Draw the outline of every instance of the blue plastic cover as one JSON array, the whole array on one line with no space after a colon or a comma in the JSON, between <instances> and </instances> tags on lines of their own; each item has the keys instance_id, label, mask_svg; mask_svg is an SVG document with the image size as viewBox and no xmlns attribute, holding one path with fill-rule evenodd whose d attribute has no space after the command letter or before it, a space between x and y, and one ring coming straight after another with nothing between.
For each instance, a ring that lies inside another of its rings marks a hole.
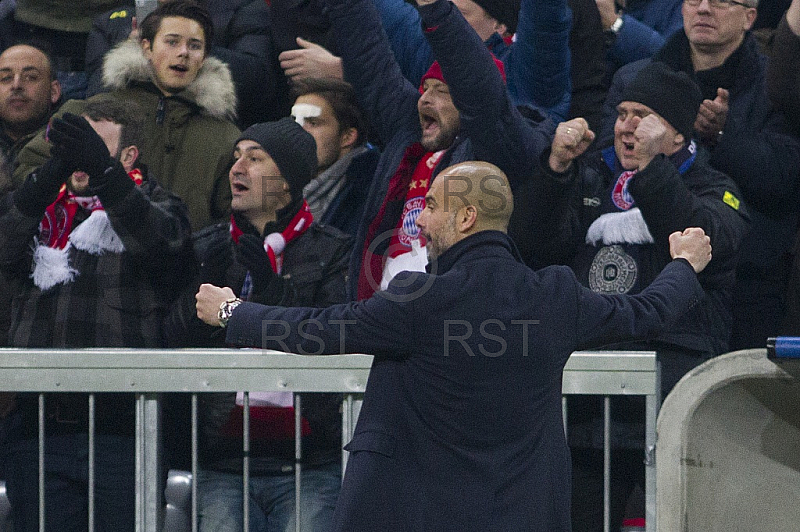
<instances>
[{"instance_id":1,"label":"blue plastic cover","mask_svg":"<svg viewBox=\"0 0 800 532\"><path fill-rule=\"evenodd\" d=\"M768 358L775 359L786 359L791 358L795 359L800 358L800 337L778 337L768 339L767 348Z\"/></svg>"}]
</instances>

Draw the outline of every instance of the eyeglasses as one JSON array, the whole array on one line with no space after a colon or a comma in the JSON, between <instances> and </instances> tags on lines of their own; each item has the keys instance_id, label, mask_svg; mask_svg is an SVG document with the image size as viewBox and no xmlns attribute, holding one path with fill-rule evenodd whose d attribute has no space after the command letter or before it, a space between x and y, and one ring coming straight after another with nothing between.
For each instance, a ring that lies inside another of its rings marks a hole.
<instances>
[{"instance_id":1,"label":"eyeglasses","mask_svg":"<svg viewBox=\"0 0 800 532\"><path fill-rule=\"evenodd\" d=\"M734 0L708 0L708 3L711 8L718 9L726 9L734 5L738 5L747 8L755 8L755 6L742 2ZM684 0L685 3L693 7L698 6L702 3L702 0Z\"/></svg>"}]
</instances>

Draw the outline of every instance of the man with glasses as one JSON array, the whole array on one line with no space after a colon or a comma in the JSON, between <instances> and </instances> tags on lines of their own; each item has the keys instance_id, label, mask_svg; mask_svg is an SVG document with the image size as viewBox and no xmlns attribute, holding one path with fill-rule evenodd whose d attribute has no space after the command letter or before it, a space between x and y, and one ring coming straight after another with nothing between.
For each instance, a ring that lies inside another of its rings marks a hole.
<instances>
[{"instance_id":1,"label":"man with glasses","mask_svg":"<svg viewBox=\"0 0 800 532\"><path fill-rule=\"evenodd\" d=\"M683 0L683 29L672 36L652 59L666 63L675 70L686 72L700 87L704 98L694 124L695 139L703 150L709 150L711 166L732 178L738 185L751 217L751 230L742 242L731 301L733 322L729 344L715 347L719 353L750 347L763 347L768 336L776 335L782 316L789 268L787 257L792 245L798 221L798 170L800 166L800 142L791 134L785 116L773 108L767 96L765 79L766 59L760 52L755 38L750 31L756 19L757 0ZM626 65L616 72L606 103L598 145L610 145L621 96L649 60L642 60Z\"/></svg>"},{"instance_id":2,"label":"man with glasses","mask_svg":"<svg viewBox=\"0 0 800 532\"><path fill-rule=\"evenodd\" d=\"M787 257L798 221L797 197L800 162L800 145L796 136L792 135L785 116L771 105L766 92L766 58L760 53L755 37L749 32L756 19L757 0L683 0L684 31L676 33L653 58L691 75L699 85L705 98L695 121L695 134L702 147L711 152L711 164L731 177L740 187L753 219L751 232L743 243L733 302L734 321L729 350L763 346L768 336L775 335L782 315L788 267ZM629 64L617 72L606 102L600 139L610 139L621 92L648 60Z\"/></svg>"}]
</instances>

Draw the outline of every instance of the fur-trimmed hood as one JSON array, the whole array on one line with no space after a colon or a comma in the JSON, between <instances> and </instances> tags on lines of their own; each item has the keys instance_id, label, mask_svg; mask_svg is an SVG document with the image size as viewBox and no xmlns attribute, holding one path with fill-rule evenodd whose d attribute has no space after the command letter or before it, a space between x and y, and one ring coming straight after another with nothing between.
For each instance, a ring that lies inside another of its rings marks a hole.
<instances>
[{"instance_id":1,"label":"fur-trimmed hood","mask_svg":"<svg viewBox=\"0 0 800 532\"><path fill-rule=\"evenodd\" d=\"M233 120L236 116L236 94L229 68L223 61L208 55L196 78L179 96L192 102L200 107L205 114L216 118ZM107 89L118 90L126 87L133 82L152 82L152 68L144 55L138 42L125 40L120 43L107 53L103 63L103 84Z\"/></svg>"}]
</instances>

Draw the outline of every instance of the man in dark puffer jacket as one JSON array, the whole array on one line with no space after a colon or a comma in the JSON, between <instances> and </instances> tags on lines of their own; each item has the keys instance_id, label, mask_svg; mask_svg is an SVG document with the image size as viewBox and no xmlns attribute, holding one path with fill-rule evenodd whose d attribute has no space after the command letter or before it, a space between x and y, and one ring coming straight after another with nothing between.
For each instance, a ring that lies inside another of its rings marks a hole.
<instances>
[{"instance_id":1,"label":"man in dark puffer jacket","mask_svg":"<svg viewBox=\"0 0 800 532\"><path fill-rule=\"evenodd\" d=\"M697 85L684 72L676 72L663 63L655 62L642 69L623 94L618 109L613 145L595 154L578 157L595 137L580 118L559 125L551 150L541 157L541 168L532 197L532 245L544 263L570 264L581 284L601 293L636 293L649 284L668 261L668 234L693 226L701 227L715 242L713 260L699 278L704 294L701 302L661 334L645 341L604 346L609 349L656 350L662 367L661 379L664 396L686 372L709 358L726 352L732 319L730 307L737 253L747 228L745 209L738 187L730 178L709 166L707 154L692 139L693 124L703 98ZM602 520L602 492L592 490L602 487L602 423L597 397L578 397L569 399L570 443L573 449L573 530L596 530ZM614 463L625 464L612 472L612 485L617 491L612 498L612 527L619 528L622 507L639 474L643 480L643 401L621 398L612 402Z\"/></svg>"}]
</instances>

